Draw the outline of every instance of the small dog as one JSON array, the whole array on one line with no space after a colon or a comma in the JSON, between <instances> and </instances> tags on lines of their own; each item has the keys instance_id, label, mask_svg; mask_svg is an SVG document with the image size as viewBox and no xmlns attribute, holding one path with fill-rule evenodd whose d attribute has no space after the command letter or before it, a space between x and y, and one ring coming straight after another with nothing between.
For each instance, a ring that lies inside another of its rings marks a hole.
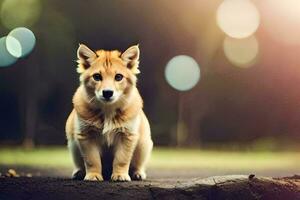
<instances>
[{"instance_id":1,"label":"small dog","mask_svg":"<svg viewBox=\"0 0 300 200\"><path fill-rule=\"evenodd\" d=\"M151 153L153 145L151 138L150 128L149 123L143 111L143 101L136 86L137 77L136 76L139 72L139 59L140 51L138 45L130 47L124 52L99 50L94 52L81 43L77 51L78 65L77 71L80 75L80 85L74 95L73 100L74 109L69 116L66 125L66 133L68 141L68 147L74 163L73 179L95 180L100 181L110 179L113 181L119 181L142 180L146 178L146 165Z\"/></svg>"}]
</instances>

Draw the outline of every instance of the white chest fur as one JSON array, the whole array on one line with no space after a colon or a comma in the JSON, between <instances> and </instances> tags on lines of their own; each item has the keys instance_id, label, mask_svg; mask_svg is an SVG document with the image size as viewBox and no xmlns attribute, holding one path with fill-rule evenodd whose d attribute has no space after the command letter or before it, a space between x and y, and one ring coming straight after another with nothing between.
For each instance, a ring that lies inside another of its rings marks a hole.
<instances>
[{"instance_id":1,"label":"white chest fur","mask_svg":"<svg viewBox=\"0 0 300 200\"><path fill-rule=\"evenodd\" d=\"M121 121L114 120L114 118L116 114L115 112L107 112L105 113L109 113L104 116L104 120L103 123L99 124L99 122L95 124L94 122L91 122L87 120L83 120L81 119L77 116L75 116L75 132L80 133L87 131L93 131L98 132L103 135L107 135L111 132L126 132L132 134L137 134L141 122L141 118L140 115L136 115L136 116L126 121Z\"/></svg>"},{"instance_id":2,"label":"white chest fur","mask_svg":"<svg viewBox=\"0 0 300 200\"><path fill-rule=\"evenodd\" d=\"M138 131L140 124L141 120L139 115L136 116L126 121L122 122L115 121L113 118L113 116L109 115L110 116L105 116L103 127L102 134L109 134L109 132L122 132L126 131L127 133L136 134L138 133Z\"/></svg>"}]
</instances>

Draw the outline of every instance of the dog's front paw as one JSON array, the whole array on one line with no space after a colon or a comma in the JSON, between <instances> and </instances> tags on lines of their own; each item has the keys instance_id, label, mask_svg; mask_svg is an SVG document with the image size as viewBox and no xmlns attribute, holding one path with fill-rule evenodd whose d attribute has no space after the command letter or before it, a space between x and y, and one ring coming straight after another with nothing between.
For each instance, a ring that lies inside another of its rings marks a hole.
<instances>
[{"instance_id":1,"label":"dog's front paw","mask_svg":"<svg viewBox=\"0 0 300 200\"><path fill-rule=\"evenodd\" d=\"M121 174L113 173L111 177L111 180L114 181L121 181L119 182L131 181L131 180L130 176L126 173L125 174Z\"/></svg>"},{"instance_id":2,"label":"dog's front paw","mask_svg":"<svg viewBox=\"0 0 300 200\"><path fill-rule=\"evenodd\" d=\"M93 172L89 172L91 173L87 173L84 179L84 180L95 181L103 181L103 178L101 174Z\"/></svg>"},{"instance_id":3,"label":"dog's front paw","mask_svg":"<svg viewBox=\"0 0 300 200\"><path fill-rule=\"evenodd\" d=\"M132 179L135 180L142 181L140 180L145 180L146 178L146 173L142 171L137 171L132 174Z\"/></svg>"}]
</instances>

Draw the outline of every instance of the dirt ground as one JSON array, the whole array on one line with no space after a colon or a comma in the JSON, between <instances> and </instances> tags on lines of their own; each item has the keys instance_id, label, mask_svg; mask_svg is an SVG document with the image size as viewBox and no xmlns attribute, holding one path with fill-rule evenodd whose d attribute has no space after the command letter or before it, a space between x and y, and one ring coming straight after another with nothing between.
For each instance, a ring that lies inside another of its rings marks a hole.
<instances>
[{"instance_id":1,"label":"dirt ground","mask_svg":"<svg viewBox=\"0 0 300 200\"><path fill-rule=\"evenodd\" d=\"M149 178L145 181L135 181L123 183L118 182L116 183L107 181L103 182L77 181L72 180L68 177L71 172L70 169L36 168L6 166L0 166L0 171L2 174L0 180L0 200L27 199L41 199L45 200L56 199L70 199L74 200L81 199L87 199L91 200L96 199L265 199L300 200L300 177L296 175L289 178L274 179L262 177L257 175L253 176L245 175L225 175L233 172L220 172L223 176L216 176L208 178L203 178L209 176L214 172L200 172L197 170L165 170L151 169L149 172ZM6 174L8 170L13 168L20 177L7 177Z\"/></svg>"},{"instance_id":2,"label":"dirt ground","mask_svg":"<svg viewBox=\"0 0 300 200\"><path fill-rule=\"evenodd\" d=\"M254 174L257 176L272 177L286 177L296 175L300 175L300 170L279 170L281 169L275 170L276 169L268 170L252 170L254 171L246 170L230 170L224 169L220 170L210 169L199 169L191 168L187 169L171 168L170 169L166 168L161 169L159 168L151 168L147 170L148 180L158 180L179 181L183 181L195 178L205 178L213 176L221 176L235 174L247 174L245 175ZM72 169L68 168L38 167L32 167L16 165L0 165L0 173L4 174L10 169L15 169L21 176L26 176L26 174L30 174L36 177L40 177L65 178L70 178L72 173Z\"/></svg>"}]
</instances>

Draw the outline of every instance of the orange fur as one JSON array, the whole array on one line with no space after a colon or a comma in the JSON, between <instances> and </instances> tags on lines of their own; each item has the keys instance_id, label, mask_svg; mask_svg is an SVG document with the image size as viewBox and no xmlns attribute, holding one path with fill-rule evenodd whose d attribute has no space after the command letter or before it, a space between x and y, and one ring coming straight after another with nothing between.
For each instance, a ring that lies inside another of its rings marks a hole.
<instances>
[{"instance_id":1,"label":"orange fur","mask_svg":"<svg viewBox=\"0 0 300 200\"><path fill-rule=\"evenodd\" d=\"M78 176L85 173L84 180L103 180L102 173L106 173L106 169L102 166L112 165L112 170L111 179L115 181L128 181L132 178L140 180L146 178L145 170L147 162L150 156L153 144L151 139L149 123L143 111L143 101L136 87L136 76L139 72L138 68L139 60L139 50L138 46L133 46L126 50L123 54L118 51L109 51L101 50L94 52L84 45L80 45L78 49L78 66L77 70L80 75L80 85L74 95L73 100L74 108L69 117L66 124L66 133L70 150L74 163L74 178L84 178ZM111 100L107 101L103 98L104 92L108 87L113 93ZM112 163L108 163L104 158L108 157L107 148L109 153L113 155ZM118 81L115 74L122 74L122 79ZM129 169L132 169L131 178L129 175ZM94 78L95 74L98 74L98 79Z\"/></svg>"}]
</instances>

